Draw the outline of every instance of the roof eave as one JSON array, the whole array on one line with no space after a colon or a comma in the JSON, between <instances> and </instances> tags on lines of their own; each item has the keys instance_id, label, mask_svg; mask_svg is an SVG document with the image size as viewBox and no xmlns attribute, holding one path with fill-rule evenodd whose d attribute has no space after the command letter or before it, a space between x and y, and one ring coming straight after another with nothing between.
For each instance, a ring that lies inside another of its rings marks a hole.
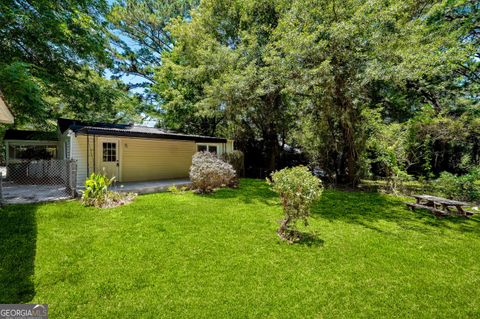
<instances>
[{"instance_id":1,"label":"roof eave","mask_svg":"<svg viewBox=\"0 0 480 319\"><path fill-rule=\"evenodd\" d=\"M94 135L117 136L122 137L137 137L142 138L163 139L184 140L188 140L198 142L225 143L228 142L226 138L211 137L203 136L196 136L169 134L161 134L163 133L156 134L136 132L114 131L91 128L84 127L76 130L71 129L75 134L85 135L89 134Z\"/></svg>"}]
</instances>

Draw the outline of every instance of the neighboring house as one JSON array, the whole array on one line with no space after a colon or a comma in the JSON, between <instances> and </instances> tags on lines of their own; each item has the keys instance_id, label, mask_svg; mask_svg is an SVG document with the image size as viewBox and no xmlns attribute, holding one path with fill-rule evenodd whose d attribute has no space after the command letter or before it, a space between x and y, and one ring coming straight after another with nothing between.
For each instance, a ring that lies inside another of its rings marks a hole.
<instances>
[{"instance_id":1,"label":"neighboring house","mask_svg":"<svg viewBox=\"0 0 480 319\"><path fill-rule=\"evenodd\" d=\"M93 172L100 172L104 171L110 176L115 176L118 181L122 182L145 181L180 178L188 177L189 170L194 153L198 151L208 151L220 154L233 151L233 141L224 138L195 135L181 134L154 128L129 124L89 123L73 120L59 119L57 133L8 130L4 138L7 151L7 161L12 161L24 159L73 159L77 161L77 184L83 184L87 176Z\"/></svg>"},{"instance_id":2,"label":"neighboring house","mask_svg":"<svg viewBox=\"0 0 480 319\"><path fill-rule=\"evenodd\" d=\"M3 99L1 92L0 94L0 123L3 124L13 124L14 122L14 118Z\"/></svg>"}]
</instances>

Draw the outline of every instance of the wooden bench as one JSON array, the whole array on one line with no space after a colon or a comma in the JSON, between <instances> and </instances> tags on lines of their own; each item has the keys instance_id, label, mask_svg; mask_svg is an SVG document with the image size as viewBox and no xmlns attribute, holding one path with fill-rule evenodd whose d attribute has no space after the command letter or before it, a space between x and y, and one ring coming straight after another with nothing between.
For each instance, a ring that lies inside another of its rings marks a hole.
<instances>
[{"instance_id":1,"label":"wooden bench","mask_svg":"<svg viewBox=\"0 0 480 319\"><path fill-rule=\"evenodd\" d=\"M467 217L468 215L469 217L475 215L473 214L477 214L479 212L475 212L464 210L464 211Z\"/></svg>"},{"instance_id":2,"label":"wooden bench","mask_svg":"<svg viewBox=\"0 0 480 319\"><path fill-rule=\"evenodd\" d=\"M436 215L443 216L449 215L444 211L440 210L434 207L430 206L423 205L409 202L404 202L407 206L408 207L412 210L417 209L415 208L421 209L425 209L430 211Z\"/></svg>"},{"instance_id":3,"label":"wooden bench","mask_svg":"<svg viewBox=\"0 0 480 319\"><path fill-rule=\"evenodd\" d=\"M408 202L404 203L412 210L416 209L416 208L429 210L437 216L456 215L462 216L466 218L473 216L477 212L467 211L462 207L469 207L468 203L443 198L429 195L411 195L416 199L415 203Z\"/></svg>"}]
</instances>

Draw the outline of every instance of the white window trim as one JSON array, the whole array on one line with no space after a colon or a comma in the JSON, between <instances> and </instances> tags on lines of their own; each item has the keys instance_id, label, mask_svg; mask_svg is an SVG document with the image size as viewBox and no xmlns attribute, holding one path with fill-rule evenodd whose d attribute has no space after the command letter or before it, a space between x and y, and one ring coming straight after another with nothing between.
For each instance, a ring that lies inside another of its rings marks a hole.
<instances>
[{"instance_id":1,"label":"white window trim","mask_svg":"<svg viewBox=\"0 0 480 319\"><path fill-rule=\"evenodd\" d=\"M205 146L207 148L207 152L210 152L210 147L215 147L216 149L216 154L220 154L221 150L221 148L219 144L213 143L196 143L197 151L199 151L198 148L200 146Z\"/></svg>"}]
</instances>

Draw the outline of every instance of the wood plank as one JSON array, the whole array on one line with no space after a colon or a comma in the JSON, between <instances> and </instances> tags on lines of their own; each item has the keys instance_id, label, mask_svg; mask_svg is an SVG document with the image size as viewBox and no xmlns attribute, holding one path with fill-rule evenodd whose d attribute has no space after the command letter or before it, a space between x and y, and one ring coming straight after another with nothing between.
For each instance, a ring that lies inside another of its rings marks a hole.
<instances>
[{"instance_id":1,"label":"wood plank","mask_svg":"<svg viewBox=\"0 0 480 319\"><path fill-rule=\"evenodd\" d=\"M409 202L405 202L406 205L412 209L417 209L415 208L421 209L425 209L430 211L436 214L444 216L449 214L448 213L448 212L443 211L433 207Z\"/></svg>"},{"instance_id":2,"label":"wood plank","mask_svg":"<svg viewBox=\"0 0 480 319\"><path fill-rule=\"evenodd\" d=\"M469 204L465 202L463 202L452 200L447 199L435 196L427 195L423 194L421 195L412 195L413 197L417 199L421 199L436 202L434 203L442 204L450 206L468 206Z\"/></svg>"}]
</instances>

